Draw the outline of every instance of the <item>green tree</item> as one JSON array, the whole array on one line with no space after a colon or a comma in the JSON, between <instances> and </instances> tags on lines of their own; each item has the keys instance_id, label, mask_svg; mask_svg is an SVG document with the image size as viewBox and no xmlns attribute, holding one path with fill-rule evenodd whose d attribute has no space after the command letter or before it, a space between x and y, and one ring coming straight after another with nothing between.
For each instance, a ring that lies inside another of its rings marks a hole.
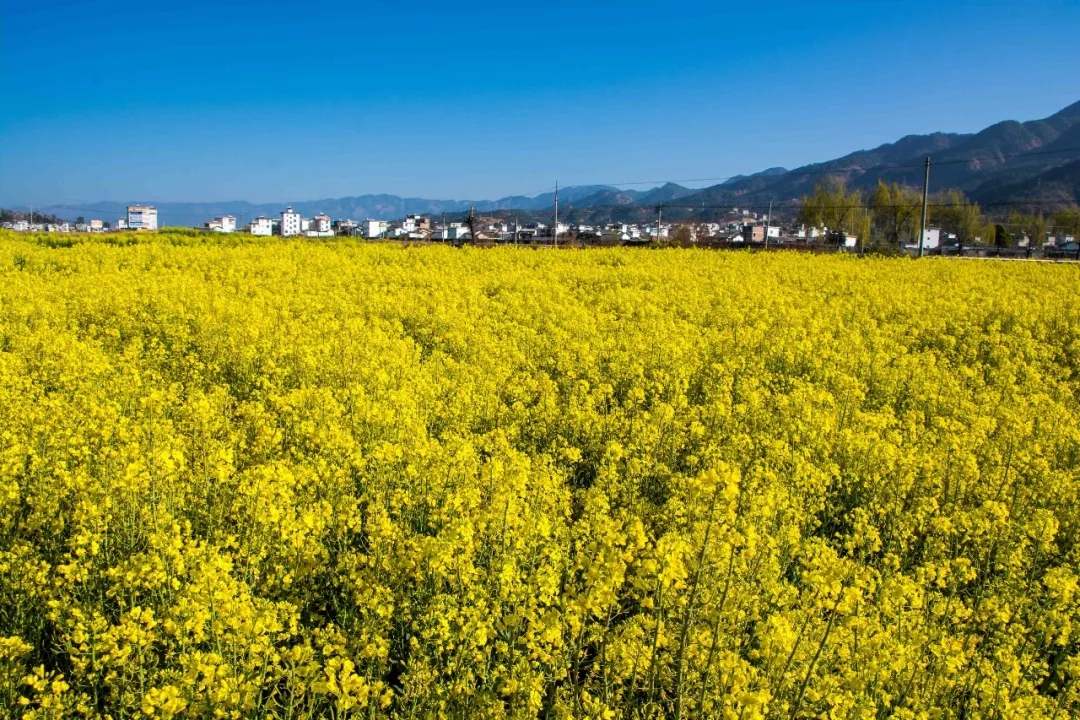
<instances>
[{"instance_id":1,"label":"green tree","mask_svg":"<svg viewBox=\"0 0 1080 720\"><path fill-rule=\"evenodd\" d=\"M670 238L671 242L675 244L688 244L692 242L694 238L694 232L690 225L681 222L675 229Z\"/></svg>"},{"instance_id":2,"label":"green tree","mask_svg":"<svg viewBox=\"0 0 1080 720\"><path fill-rule=\"evenodd\" d=\"M1059 234L1066 235L1070 235L1074 237L1080 236L1080 209L1071 208L1055 214L1052 221L1055 229Z\"/></svg>"},{"instance_id":3,"label":"green tree","mask_svg":"<svg viewBox=\"0 0 1080 720\"><path fill-rule=\"evenodd\" d=\"M904 240L916 238L921 212L921 194L915 189L894 183L890 185L879 180L878 184L871 198L870 207L873 225L888 245L900 245Z\"/></svg>"},{"instance_id":4,"label":"green tree","mask_svg":"<svg viewBox=\"0 0 1080 720\"><path fill-rule=\"evenodd\" d=\"M848 192L843 181L831 176L816 185L813 195L803 197L798 220L809 227L827 229L830 237L837 238L843 233L858 234L868 226L865 209L862 203L862 197L859 191Z\"/></svg>"},{"instance_id":5,"label":"green tree","mask_svg":"<svg viewBox=\"0 0 1080 720\"><path fill-rule=\"evenodd\" d=\"M938 197L931 211L931 221L940 226L943 231L956 235L961 249L966 245L975 244L980 238L992 238L993 234L986 234L979 205L968 200L964 193L958 190L951 190Z\"/></svg>"},{"instance_id":6,"label":"green tree","mask_svg":"<svg viewBox=\"0 0 1080 720\"><path fill-rule=\"evenodd\" d=\"M1047 239L1048 225L1046 218L1039 212L1028 214L1013 211L1009 216L1008 223L1011 228L1021 231L1029 240L1028 249L1040 249Z\"/></svg>"},{"instance_id":7,"label":"green tree","mask_svg":"<svg viewBox=\"0 0 1080 720\"><path fill-rule=\"evenodd\" d=\"M1013 236L1003 224L996 224L994 227L994 245L998 248L1009 248L1013 246Z\"/></svg>"}]
</instances>

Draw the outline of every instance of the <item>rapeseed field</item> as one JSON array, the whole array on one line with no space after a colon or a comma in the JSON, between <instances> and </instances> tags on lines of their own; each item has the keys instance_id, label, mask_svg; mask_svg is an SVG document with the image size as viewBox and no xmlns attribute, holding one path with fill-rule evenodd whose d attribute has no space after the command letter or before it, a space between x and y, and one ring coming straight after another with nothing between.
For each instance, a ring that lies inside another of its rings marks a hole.
<instances>
[{"instance_id":1,"label":"rapeseed field","mask_svg":"<svg viewBox=\"0 0 1080 720\"><path fill-rule=\"evenodd\" d=\"M1080 711L1080 272L1066 265L663 250L544 251L234 240L227 246L180 235L119 236L115 244L0 235L0 709L7 718L125 718L1070 718Z\"/></svg>"}]
</instances>

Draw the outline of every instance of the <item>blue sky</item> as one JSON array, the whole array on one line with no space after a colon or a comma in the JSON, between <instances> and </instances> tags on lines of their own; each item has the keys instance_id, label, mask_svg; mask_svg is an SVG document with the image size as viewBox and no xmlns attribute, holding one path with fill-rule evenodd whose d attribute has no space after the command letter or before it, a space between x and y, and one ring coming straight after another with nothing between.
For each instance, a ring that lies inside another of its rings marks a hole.
<instances>
[{"instance_id":1,"label":"blue sky","mask_svg":"<svg viewBox=\"0 0 1080 720\"><path fill-rule=\"evenodd\" d=\"M717 2L629 2L461 3L406 2L314 3L191 0L167 5L110 0L0 0L0 205L126 201L288 201L382 192L433 198L481 199L548 189L557 179L561 185L711 178L827 159L916 132L977 130L999 120L1040 118L1080 99L1080 2Z\"/></svg>"}]
</instances>

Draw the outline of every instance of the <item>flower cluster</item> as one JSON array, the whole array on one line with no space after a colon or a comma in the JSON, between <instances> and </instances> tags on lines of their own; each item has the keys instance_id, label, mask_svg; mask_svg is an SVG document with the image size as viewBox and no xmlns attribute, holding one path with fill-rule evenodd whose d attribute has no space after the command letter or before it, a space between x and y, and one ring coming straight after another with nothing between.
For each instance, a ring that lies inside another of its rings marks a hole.
<instances>
[{"instance_id":1,"label":"flower cluster","mask_svg":"<svg viewBox=\"0 0 1080 720\"><path fill-rule=\"evenodd\" d=\"M163 234L70 244L0 234L0 715L33 718L887 718L1073 717L1080 711L1080 272L1069 266L671 251L406 248L362 244L259 241L221 245Z\"/></svg>"}]
</instances>

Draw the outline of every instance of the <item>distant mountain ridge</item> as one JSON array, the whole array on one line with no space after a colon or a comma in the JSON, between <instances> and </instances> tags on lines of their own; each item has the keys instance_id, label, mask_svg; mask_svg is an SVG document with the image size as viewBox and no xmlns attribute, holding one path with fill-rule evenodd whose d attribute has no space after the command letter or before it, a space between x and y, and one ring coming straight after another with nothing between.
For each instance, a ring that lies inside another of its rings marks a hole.
<instances>
[{"instance_id":1,"label":"distant mountain ridge","mask_svg":"<svg viewBox=\"0 0 1080 720\"><path fill-rule=\"evenodd\" d=\"M648 190L630 190L607 185L573 186L559 189L560 217L575 222L633 221L652 218L658 203L674 204L664 217L707 217L708 206L746 206L797 200L810 192L823 177L831 175L844 180L850 188L871 192L879 180L922 187L925 156L931 156L931 192L955 188L982 203L1080 204L1080 163L1080 101L1046 118L1025 122L1007 120L970 134L937 132L926 135L910 135L872 149L853 152L840 158L789 170L775 167L751 175L733 177L719 184L697 190L670 183ZM394 220L410 214L464 213L471 207L484 214L515 210L533 214L551 211L554 201L553 191L532 196L509 196L494 200L436 200L380 194L287 203L255 204L243 201L216 203L157 203L161 225L197 226L224 213L236 216L242 223L260 215L275 216L288 204L303 215L327 214L335 218ZM124 215L126 203L106 202L82 206L61 205L40 207L39 211L63 217L85 216L113 220Z\"/></svg>"},{"instance_id":2,"label":"distant mountain ridge","mask_svg":"<svg viewBox=\"0 0 1080 720\"><path fill-rule=\"evenodd\" d=\"M410 214L436 215L467 212L471 206L484 213L504 210L536 211L554 207L554 191L533 196L509 196L495 200L436 200L420 198L407 198L386 194L376 194L319 200L256 204L245 201L207 202L156 202L143 199L137 200L155 206L159 213L159 226L197 227L216 217L232 214L243 224L258 216L276 217L288 206L308 217L318 214L326 214L336 219L364 219L395 220ZM68 218L82 216L112 221L125 216L127 204L136 204L134 200L130 203L112 202L98 202L85 205L65 205L43 206L37 210ZM606 193L620 191L610 186L591 185L559 188L559 200L568 207L583 201L592 206L589 198L601 198ZM649 193L635 193L633 202ZM679 186L672 186L683 192L693 192ZM669 189L668 193L674 198L679 193Z\"/></svg>"}]
</instances>

